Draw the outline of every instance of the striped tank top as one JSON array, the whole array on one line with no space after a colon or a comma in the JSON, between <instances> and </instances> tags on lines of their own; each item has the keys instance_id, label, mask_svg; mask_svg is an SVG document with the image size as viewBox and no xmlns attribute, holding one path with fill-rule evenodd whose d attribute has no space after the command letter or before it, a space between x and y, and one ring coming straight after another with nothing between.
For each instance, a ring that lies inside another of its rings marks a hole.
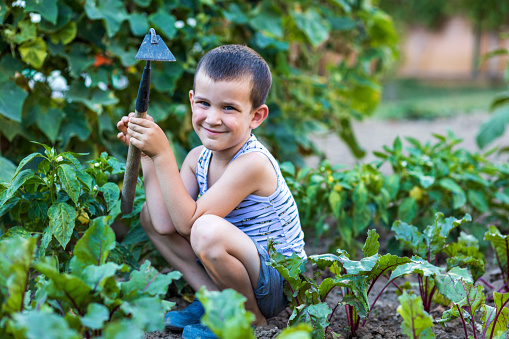
<instances>
[{"instance_id":1,"label":"striped tank top","mask_svg":"<svg viewBox=\"0 0 509 339\"><path fill-rule=\"evenodd\" d=\"M253 134L234 157L232 161L244 154L255 152L263 153L271 162L277 174L278 183L275 192L267 197L250 194L231 212L224 219L236 226L263 247L267 249L267 238L275 239L276 243L275 248L285 256L291 256L293 252L303 259L307 257L304 248L304 234L301 227L297 206L293 197L280 170L279 165L276 160ZM201 196L208 190L207 177L212 152L204 147L197 164L196 174Z\"/></svg>"}]
</instances>

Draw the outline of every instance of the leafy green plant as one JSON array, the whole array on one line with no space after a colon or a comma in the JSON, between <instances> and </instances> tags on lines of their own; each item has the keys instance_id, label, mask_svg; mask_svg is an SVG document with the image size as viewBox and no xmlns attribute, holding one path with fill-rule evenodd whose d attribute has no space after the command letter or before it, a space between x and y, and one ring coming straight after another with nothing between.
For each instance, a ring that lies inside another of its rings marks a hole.
<instances>
[{"instance_id":1,"label":"leafy green plant","mask_svg":"<svg viewBox=\"0 0 509 339\"><path fill-rule=\"evenodd\" d=\"M509 301L509 293L503 293L493 292L493 298L495 303L495 307L486 304L482 286L478 285L474 285L472 281L461 276L447 275L442 275L441 277L437 277L436 281L439 291L454 304L451 309L443 313L442 318L439 323L443 324L455 318L460 318L464 329L465 338L480 338L485 339L500 338L504 338L509 325L509 310L506 306ZM482 332L479 337L477 331L475 324L475 318L477 311L482 311L481 321L482 323ZM471 337L467 333L468 324L471 324Z\"/></svg>"},{"instance_id":2,"label":"leafy green plant","mask_svg":"<svg viewBox=\"0 0 509 339\"><path fill-rule=\"evenodd\" d=\"M251 324L254 319L254 315L250 312L245 310L244 305L246 298L239 293L231 289L226 289L222 291L208 291L203 287L195 294L203 305L205 313L201 321L208 327L220 338L229 339L256 338L253 328ZM306 324L300 324L285 328L276 338L280 339L291 338L307 339L311 338L311 327Z\"/></svg>"},{"instance_id":3,"label":"leafy green plant","mask_svg":"<svg viewBox=\"0 0 509 339\"><path fill-rule=\"evenodd\" d=\"M471 220L471 216L467 214L463 219L457 219L453 217L445 218L442 213L437 213L433 224L427 226L425 230L421 233L416 227L400 221L396 221L393 225L392 229L395 233L395 238L411 249L414 255L413 262L402 266L393 272L394 278L400 274L418 273L419 289L424 309L426 312L430 312L432 300L437 288L434 282L434 277L440 273L440 269L435 266L437 261L437 255L445 249L447 238L452 230L463 223Z\"/></svg>"},{"instance_id":4,"label":"leafy green plant","mask_svg":"<svg viewBox=\"0 0 509 339\"><path fill-rule=\"evenodd\" d=\"M66 263L69 259L74 245L86 230L91 219L101 216L111 215L110 224L120 214L119 203L119 186L109 180L123 173L125 167L118 160L104 153L98 158L89 162L90 166L82 166L78 159L82 154L67 152L57 153L54 148L41 144L45 149L44 153L32 153L22 160L16 170L11 181L0 185L0 216L4 216L0 226L3 233L2 238L9 237L16 234L41 234L38 256L43 257L47 254L58 253L59 262ZM119 245L113 254L121 257L124 252L126 261L133 262L124 247ZM138 196L137 206L142 197Z\"/></svg>"},{"instance_id":5,"label":"leafy green plant","mask_svg":"<svg viewBox=\"0 0 509 339\"><path fill-rule=\"evenodd\" d=\"M316 169L305 167L296 172L294 165L288 162L281 165L284 174L289 186L293 193L298 205L301 222L305 230L313 231L317 239L326 234L336 240L330 247L343 248L354 251L356 247L353 240L365 231L370 224L388 223L386 211L391 200L391 194L384 181L384 177L373 165L369 164L358 166L351 170L345 169L342 165L331 166L328 160L323 160ZM337 227L331 227L329 217L334 217Z\"/></svg>"},{"instance_id":6,"label":"leafy green plant","mask_svg":"<svg viewBox=\"0 0 509 339\"><path fill-rule=\"evenodd\" d=\"M398 136L391 147L384 146L384 152L373 152L385 163L389 163L393 169L394 175L390 177L393 182L391 186L396 193L389 210L389 219L394 221L398 219L413 223L419 227L424 227L433 221L435 213L441 212L447 215L454 215L468 213L473 216L473 222L468 226L473 234L480 238L484 232L484 224L490 220L504 220L507 214L507 205L509 201L506 197L508 166L489 162L486 158L493 150L487 152L483 154L473 153L461 148L453 148L462 141L449 132L448 136L434 135L438 141L433 144L429 142L422 143L413 138L406 138L410 145L407 149L408 154L403 151L403 145Z\"/></svg>"},{"instance_id":7,"label":"leafy green plant","mask_svg":"<svg viewBox=\"0 0 509 339\"><path fill-rule=\"evenodd\" d=\"M295 307L288 323L293 324L304 322L312 323L314 329L313 338L320 338L324 336L333 315L339 306L345 306L350 333L354 335L360 326L365 324L369 314L378 299L389 283L380 292L370 306L368 300L368 295L379 278L387 275L401 265L410 262L410 258L401 258L390 254L378 255L379 244L378 235L375 230L369 230L367 239L362 249L364 256L360 261L351 260L347 252L342 250L336 252L340 255L328 254L310 256L308 260L319 269L314 273L315 280L305 275L306 265L297 255L286 258L275 250L272 243L269 243L270 265L278 270L285 280L285 293ZM343 298L331 311L325 302L327 297L335 287L339 287ZM318 284L318 278L323 276L327 270L332 273L334 277L326 278ZM361 318L365 319L361 325Z\"/></svg>"},{"instance_id":8,"label":"leafy green plant","mask_svg":"<svg viewBox=\"0 0 509 339\"><path fill-rule=\"evenodd\" d=\"M62 273L53 257L35 258L37 238L29 236L24 237L18 236L0 240L0 249L4 255L0 258L2 274L0 281L1 322L0 331L3 337L18 337L35 338L42 336L49 336L57 338L88 338L97 337L112 338L117 336L142 337L146 331L162 330L164 326L164 313L174 305L162 299L166 294L169 284L182 275L176 271L160 275L147 261L137 270L130 272L128 266L106 261L109 254L115 247L115 236L108 224L109 216L94 219L89 228L77 243L71 260L69 273ZM161 316L152 316L154 312Z\"/></svg>"},{"instance_id":9,"label":"leafy green plant","mask_svg":"<svg viewBox=\"0 0 509 339\"><path fill-rule=\"evenodd\" d=\"M424 310L422 299L418 295L408 294L405 290L402 295L398 299L401 305L397 307L397 312L402 316L403 320L401 326L403 333L409 338L414 339L423 338L421 339L431 338L435 338L435 334L430 330L433 326L433 320L430 314Z\"/></svg>"}]
</instances>

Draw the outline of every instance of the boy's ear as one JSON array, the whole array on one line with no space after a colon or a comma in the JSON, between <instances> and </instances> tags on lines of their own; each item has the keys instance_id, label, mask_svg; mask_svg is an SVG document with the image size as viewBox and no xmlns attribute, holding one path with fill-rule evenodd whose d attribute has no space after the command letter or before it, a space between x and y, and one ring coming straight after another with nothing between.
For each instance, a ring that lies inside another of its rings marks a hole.
<instances>
[{"instance_id":1,"label":"boy's ear","mask_svg":"<svg viewBox=\"0 0 509 339\"><path fill-rule=\"evenodd\" d=\"M191 105L193 104L193 100L194 94L193 90L190 90L189 93L189 98Z\"/></svg>"},{"instance_id":2,"label":"boy's ear","mask_svg":"<svg viewBox=\"0 0 509 339\"><path fill-rule=\"evenodd\" d=\"M268 107L265 103L257 108L252 112L252 119L250 125L250 129L254 129L261 125L266 118L268 117L269 111Z\"/></svg>"}]
</instances>

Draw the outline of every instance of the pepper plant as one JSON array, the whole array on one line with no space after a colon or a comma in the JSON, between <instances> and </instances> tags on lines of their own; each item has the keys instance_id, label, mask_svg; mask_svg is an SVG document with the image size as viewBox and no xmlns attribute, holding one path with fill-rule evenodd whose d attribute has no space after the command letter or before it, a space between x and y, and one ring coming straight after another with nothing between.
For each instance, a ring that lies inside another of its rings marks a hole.
<instances>
[{"instance_id":1,"label":"pepper plant","mask_svg":"<svg viewBox=\"0 0 509 339\"><path fill-rule=\"evenodd\" d=\"M70 261L68 273L61 273L54 257L37 258L37 238L29 235L19 235L0 240L1 261L0 290L1 316L0 333L3 338L37 338L41 337L64 338L112 338L120 336L135 338L143 338L146 331L164 330L164 313L172 307L173 303L163 300L170 283L182 275L176 271L160 275L147 261L137 270L130 271L129 266L108 261L109 254L116 246L114 233L108 225L109 216L95 218L88 229L77 243ZM154 317L154 312L160 315Z\"/></svg>"},{"instance_id":2,"label":"pepper plant","mask_svg":"<svg viewBox=\"0 0 509 339\"><path fill-rule=\"evenodd\" d=\"M113 217L109 219L110 225L116 217L120 215L119 200L120 191L118 185L110 181L123 173L125 165L105 153L98 158L89 162L89 166L82 166L78 159L85 154L69 152L56 153L55 149L43 144L44 153L33 153L27 156L21 161L9 183L0 183L0 210L2 238L10 237L17 234L28 235L40 234L40 245L38 249L38 256L43 257L47 254L56 254L61 264L67 264L76 243L88 228L90 220L100 216L109 215ZM112 254L122 262L126 261L135 266L137 265L130 254L124 246L118 245ZM138 196L136 205L140 205L142 197ZM132 216L126 216L125 220L129 220Z\"/></svg>"}]
</instances>

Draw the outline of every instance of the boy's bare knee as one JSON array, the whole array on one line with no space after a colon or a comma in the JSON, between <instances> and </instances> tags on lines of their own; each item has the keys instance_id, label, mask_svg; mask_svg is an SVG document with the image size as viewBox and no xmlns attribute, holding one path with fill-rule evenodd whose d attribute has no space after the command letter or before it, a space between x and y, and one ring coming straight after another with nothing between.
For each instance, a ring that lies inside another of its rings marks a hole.
<instances>
[{"instance_id":1,"label":"boy's bare knee","mask_svg":"<svg viewBox=\"0 0 509 339\"><path fill-rule=\"evenodd\" d=\"M219 255L220 251L220 243L221 233L218 226L218 223L224 221L222 218L212 215L205 215L200 217L194 222L190 235L190 242L194 252L201 259L207 258L211 259Z\"/></svg>"}]
</instances>

